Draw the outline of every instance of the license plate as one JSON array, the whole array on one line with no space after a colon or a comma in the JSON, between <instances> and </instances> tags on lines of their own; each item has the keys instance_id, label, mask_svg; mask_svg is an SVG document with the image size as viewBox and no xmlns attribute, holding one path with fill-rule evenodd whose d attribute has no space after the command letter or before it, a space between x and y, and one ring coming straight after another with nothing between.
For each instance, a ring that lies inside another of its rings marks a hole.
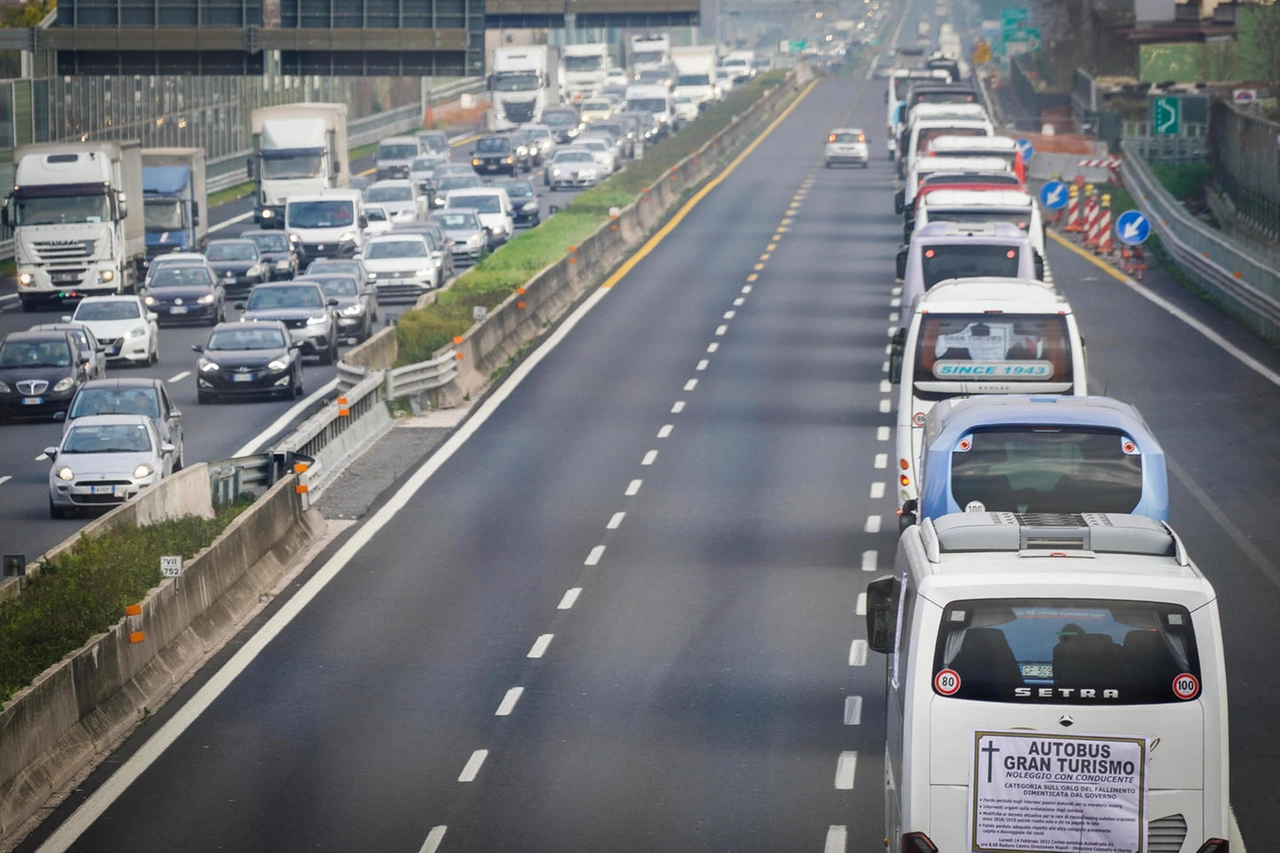
<instances>
[{"instance_id":1,"label":"license plate","mask_svg":"<svg viewBox=\"0 0 1280 853\"><path fill-rule=\"evenodd\" d=\"M21 399L22 405L41 405L44 401L42 397L25 397Z\"/></svg>"},{"instance_id":2,"label":"license plate","mask_svg":"<svg viewBox=\"0 0 1280 853\"><path fill-rule=\"evenodd\" d=\"M186 306L172 306L169 311L173 314L183 314L187 313L188 309Z\"/></svg>"},{"instance_id":3,"label":"license plate","mask_svg":"<svg viewBox=\"0 0 1280 853\"><path fill-rule=\"evenodd\" d=\"M119 346L109 346L106 351L108 355L116 355L119 351Z\"/></svg>"},{"instance_id":4,"label":"license plate","mask_svg":"<svg viewBox=\"0 0 1280 853\"><path fill-rule=\"evenodd\" d=\"M70 282L74 283L79 281L81 277L77 274L72 273L68 274L51 274L51 281L63 283Z\"/></svg>"},{"instance_id":5,"label":"license plate","mask_svg":"<svg viewBox=\"0 0 1280 853\"><path fill-rule=\"evenodd\" d=\"M232 382L249 382L253 380L253 374L234 374L232 378Z\"/></svg>"},{"instance_id":6,"label":"license plate","mask_svg":"<svg viewBox=\"0 0 1280 853\"><path fill-rule=\"evenodd\" d=\"M114 487L109 485L105 485L101 486L90 486L90 493L94 495L110 495L114 494Z\"/></svg>"}]
</instances>

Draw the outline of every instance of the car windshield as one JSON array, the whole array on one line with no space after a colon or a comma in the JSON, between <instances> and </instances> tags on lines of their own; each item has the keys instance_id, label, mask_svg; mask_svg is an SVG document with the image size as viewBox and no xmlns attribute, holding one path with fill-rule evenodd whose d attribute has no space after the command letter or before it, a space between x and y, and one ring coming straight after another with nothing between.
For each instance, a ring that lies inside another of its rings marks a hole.
<instances>
[{"instance_id":1,"label":"car windshield","mask_svg":"<svg viewBox=\"0 0 1280 853\"><path fill-rule=\"evenodd\" d=\"M449 206L472 208L481 213L498 213L502 212L499 198L492 195L485 195L481 196L462 196L449 199Z\"/></svg>"},{"instance_id":2,"label":"car windshield","mask_svg":"<svg viewBox=\"0 0 1280 853\"><path fill-rule=\"evenodd\" d=\"M0 348L0 367L69 367L72 363L71 347L64 341L53 340L51 341L19 341L5 342Z\"/></svg>"},{"instance_id":3,"label":"car windshield","mask_svg":"<svg viewBox=\"0 0 1280 853\"><path fill-rule=\"evenodd\" d=\"M150 435L143 423L132 424L88 425L74 426L69 430L59 454L143 452L153 450Z\"/></svg>"},{"instance_id":4,"label":"car windshield","mask_svg":"<svg viewBox=\"0 0 1280 853\"><path fill-rule=\"evenodd\" d=\"M140 306L135 300L126 300L95 302L81 302L72 317L78 322L91 321L104 321L138 319L143 315Z\"/></svg>"},{"instance_id":5,"label":"car windshield","mask_svg":"<svg viewBox=\"0 0 1280 853\"><path fill-rule=\"evenodd\" d=\"M420 240L392 240L390 241L373 241L368 244L365 251L365 258L373 260L417 258L426 256L427 252L424 243Z\"/></svg>"},{"instance_id":6,"label":"car windshield","mask_svg":"<svg viewBox=\"0 0 1280 853\"><path fill-rule=\"evenodd\" d=\"M430 172L446 161L442 158L437 156L418 157L411 163L411 172Z\"/></svg>"},{"instance_id":7,"label":"car windshield","mask_svg":"<svg viewBox=\"0 0 1280 853\"><path fill-rule=\"evenodd\" d=\"M385 222L389 219L386 210L380 207L366 207L365 212L367 222Z\"/></svg>"},{"instance_id":8,"label":"car windshield","mask_svg":"<svg viewBox=\"0 0 1280 853\"><path fill-rule=\"evenodd\" d=\"M578 122L575 114L571 111L552 111L548 110L543 113L542 119L544 124L550 128L554 128L558 127L562 128L575 126Z\"/></svg>"},{"instance_id":9,"label":"car windshield","mask_svg":"<svg viewBox=\"0 0 1280 853\"><path fill-rule=\"evenodd\" d=\"M317 283L327 297L333 298L358 296L358 287L354 278L334 276L316 279Z\"/></svg>"},{"instance_id":10,"label":"car windshield","mask_svg":"<svg viewBox=\"0 0 1280 853\"><path fill-rule=\"evenodd\" d=\"M247 305L247 310L254 311L301 308L302 309L317 309L323 307L324 301L318 287L289 286L285 287L258 287L254 288L250 295Z\"/></svg>"},{"instance_id":11,"label":"car windshield","mask_svg":"<svg viewBox=\"0 0 1280 853\"><path fill-rule=\"evenodd\" d=\"M589 151L564 151L556 155L553 162L556 164L569 163L594 163L595 159Z\"/></svg>"},{"instance_id":12,"label":"car windshield","mask_svg":"<svg viewBox=\"0 0 1280 853\"><path fill-rule=\"evenodd\" d=\"M242 328L215 330L211 335L205 347L206 351L255 350L279 350L287 347L285 335L280 329L267 327L261 328Z\"/></svg>"},{"instance_id":13,"label":"car windshield","mask_svg":"<svg viewBox=\"0 0 1280 853\"><path fill-rule=\"evenodd\" d=\"M435 131L428 131L417 134L415 138L422 149L438 152L447 151L449 146L447 137L443 132Z\"/></svg>"},{"instance_id":14,"label":"car windshield","mask_svg":"<svg viewBox=\"0 0 1280 853\"><path fill-rule=\"evenodd\" d=\"M479 140L476 145L475 149L476 153L506 153L510 151L511 147L511 139L502 137L487 137Z\"/></svg>"},{"instance_id":15,"label":"car windshield","mask_svg":"<svg viewBox=\"0 0 1280 853\"><path fill-rule=\"evenodd\" d=\"M152 288L161 288L173 286L208 286L212 284L210 277L210 271L202 267L195 266L189 267L174 267L170 266L156 272L148 286Z\"/></svg>"},{"instance_id":16,"label":"car windshield","mask_svg":"<svg viewBox=\"0 0 1280 853\"><path fill-rule=\"evenodd\" d=\"M352 260L330 259L321 259L311 263L306 270L307 274L318 272L346 272L358 277L362 274L359 262Z\"/></svg>"},{"instance_id":17,"label":"car windshield","mask_svg":"<svg viewBox=\"0 0 1280 853\"><path fill-rule=\"evenodd\" d=\"M416 142L412 143L384 143L379 147L377 155L377 160L408 160L414 158L419 152L418 147Z\"/></svg>"},{"instance_id":18,"label":"car windshield","mask_svg":"<svg viewBox=\"0 0 1280 853\"><path fill-rule=\"evenodd\" d=\"M433 214L432 219L441 223L445 228L459 230L467 229L478 230L479 228L475 215L470 213L465 214L455 213L443 213L441 214Z\"/></svg>"},{"instance_id":19,"label":"car windshield","mask_svg":"<svg viewBox=\"0 0 1280 853\"><path fill-rule=\"evenodd\" d=\"M282 233L262 233L250 235L246 238L253 241L260 251L267 252L285 252L289 251L289 245L288 238Z\"/></svg>"},{"instance_id":20,"label":"car windshield","mask_svg":"<svg viewBox=\"0 0 1280 853\"><path fill-rule=\"evenodd\" d=\"M158 393L155 388L85 388L76 395L69 411L68 420L87 416L109 414L137 414L154 418L159 416Z\"/></svg>"},{"instance_id":21,"label":"car windshield","mask_svg":"<svg viewBox=\"0 0 1280 853\"><path fill-rule=\"evenodd\" d=\"M354 219L352 202L348 200L289 202L286 207L286 220L289 227L308 228L337 228L351 225Z\"/></svg>"},{"instance_id":22,"label":"car windshield","mask_svg":"<svg viewBox=\"0 0 1280 853\"><path fill-rule=\"evenodd\" d=\"M371 186L365 192L365 200L371 202L413 201L413 192L410 186L396 186Z\"/></svg>"},{"instance_id":23,"label":"car windshield","mask_svg":"<svg viewBox=\"0 0 1280 853\"><path fill-rule=\"evenodd\" d=\"M256 244L250 241L243 241L231 243L211 243L206 252L207 259L211 261L229 261L256 260L258 256Z\"/></svg>"},{"instance_id":24,"label":"car windshield","mask_svg":"<svg viewBox=\"0 0 1280 853\"><path fill-rule=\"evenodd\" d=\"M510 198L532 198L534 194L533 188L528 181L523 180L512 183L495 183L496 186L505 190Z\"/></svg>"}]
</instances>

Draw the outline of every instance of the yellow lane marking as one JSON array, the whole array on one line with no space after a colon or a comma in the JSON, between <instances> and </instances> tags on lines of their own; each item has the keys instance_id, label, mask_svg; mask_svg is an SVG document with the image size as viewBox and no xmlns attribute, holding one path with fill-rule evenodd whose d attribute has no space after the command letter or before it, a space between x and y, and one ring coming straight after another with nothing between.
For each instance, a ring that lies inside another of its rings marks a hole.
<instances>
[{"instance_id":1,"label":"yellow lane marking","mask_svg":"<svg viewBox=\"0 0 1280 853\"><path fill-rule=\"evenodd\" d=\"M757 280L759 276L755 273L753 273L748 275L746 280L749 282L753 282Z\"/></svg>"},{"instance_id":2,"label":"yellow lane marking","mask_svg":"<svg viewBox=\"0 0 1280 853\"><path fill-rule=\"evenodd\" d=\"M1129 277L1125 275L1100 258L1064 238L1054 231L1046 229L1048 236L1056 242L1086 259L1118 280L1124 282L1130 281Z\"/></svg>"},{"instance_id":3,"label":"yellow lane marking","mask_svg":"<svg viewBox=\"0 0 1280 853\"><path fill-rule=\"evenodd\" d=\"M620 281L664 239L685 217L698 203L736 169L738 165L760 145L771 133L807 96L818 81L814 79L783 112L718 175L690 198L672 218L611 276L601 285L601 289L610 289Z\"/></svg>"},{"instance_id":4,"label":"yellow lane marking","mask_svg":"<svg viewBox=\"0 0 1280 853\"><path fill-rule=\"evenodd\" d=\"M770 242L765 249L769 252L775 251L776 247L776 243Z\"/></svg>"}]
</instances>

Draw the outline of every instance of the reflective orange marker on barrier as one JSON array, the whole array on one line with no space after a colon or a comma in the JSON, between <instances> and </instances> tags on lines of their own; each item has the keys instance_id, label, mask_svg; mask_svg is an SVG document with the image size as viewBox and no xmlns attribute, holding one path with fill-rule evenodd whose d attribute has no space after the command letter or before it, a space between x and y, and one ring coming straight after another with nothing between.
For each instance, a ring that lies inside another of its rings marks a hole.
<instances>
[{"instance_id":1,"label":"reflective orange marker on barrier","mask_svg":"<svg viewBox=\"0 0 1280 853\"><path fill-rule=\"evenodd\" d=\"M133 604L131 605L126 605L125 610L126 615L132 617L141 616L142 612L141 604Z\"/></svg>"},{"instance_id":2,"label":"reflective orange marker on barrier","mask_svg":"<svg viewBox=\"0 0 1280 853\"><path fill-rule=\"evenodd\" d=\"M131 644L143 643L145 639L145 634L141 631L129 633L129 640Z\"/></svg>"},{"instance_id":3,"label":"reflective orange marker on barrier","mask_svg":"<svg viewBox=\"0 0 1280 853\"><path fill-rule=\"evenodd\" d=\"M295 462L293 468L294 473L301 474L306 472L309 467L309 463L305 462Z\"/></svg>"},{"instance_id":4,"label":"reflective orange marker on barrier","mask_svg":"<svg viewBox=\"0 0 1280 853\"><path fill-rule=\"evenodd\" d=\"M522 301L516 303L516 307L519 309L523 309L526 307L526 303Z\"/></svg>"},{"instance_id":5,"label":"reflective orange marker on barrier","mask_svg":"<svg viewBox=\"0 0 1280 853\"><path fill-rule=\"evenodd\" d=\"M306 484L297 484L295 487L295 494L305 494L309 492L309 486Z\"/></svg>"},{"instance_id":6,"label":"reflective orange marker on barrier","mask_svg":"<svg viewBox=\"0 0 1280 853\"><path fill-rule=\"evenodd\" d=\"M350 415L350 411L347 397L337 397L338 415L341 417L345 417Z\"/></svg>"},{"instance_id":7,"label":"reflective orange marker on barrier","mask_svg":"<svg viewBox=\"0 0 1280 853\"><path fill-rule=\"evenodd\" d=\"M463 343L463 336L456 336L451 340L455 345L459 345Z\"/></svg>"},{"instance_id":8,"label":"reflective orange marker on barrier","mask_svg":"<svg viewBox=\"0 0 1280 853\"><path fill-rule=\"evenodd\" d=\"M463 360L464 356L462 352L458 352L455 354L456 360Z\"/></svg>"},{"instance_id":9,"label":"reflective orange marker on barrier","mask_svg":"<svg viewBox=\"0 0 1280 853\"><path fill-rule=\"evenodd\" d=\"M526 292L526 288L522 287L520 287L516 289L516 293L519 295L524 295Z\"/></svg>"}]
</instances>

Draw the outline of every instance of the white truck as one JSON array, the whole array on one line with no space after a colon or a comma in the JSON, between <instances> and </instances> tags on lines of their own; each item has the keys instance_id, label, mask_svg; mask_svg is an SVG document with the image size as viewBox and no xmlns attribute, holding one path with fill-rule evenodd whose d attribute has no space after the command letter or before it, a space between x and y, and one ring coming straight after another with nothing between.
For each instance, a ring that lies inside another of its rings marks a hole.
<instances>
[{"instance_id":1,"label":"white truck","mask_svg":"<svg viewBox=\"0 0 1280 853\"><path fill-rule=\"evenodd\" d=\"M676 71L676 81L673 93L675 97L688 96L696 106L719 100L719 88L716 77L717 65L716 49L714 45L696 45L671 48L671 59Z\"/></svg>"},{"instance_id":2,"label":"white truck","mask_svg":"<svg viewBox=\"0 0 1280 853\"><path fill-rule=\"evenodd\" d=\"M628 60L632 73L637 75L643 71L666 68L671 62L671 46L670 37L665 34L649 34L647 35L632 35L630 39L630 48Z\"/></svg>"},{"instance_id":3,"label":"white truck","mask_svg":"<svg viewBox=\"0 0 1280 853\"><path fill-rule=\"evenodd\" d=\"M328 188L341 188L349 185L349 171L346 121L348 108L342 103L295 103L255 109L250 116L254 151L248 165L250 177L256 180L254 220L259 227L283 227L284 206L289 196L299 193L315 193Z\"/></svg>"},{"instance_id":4,"label":"white truck","mask_svg":"<svg viewBox=\"0 0 1280 853\"><path fill-rule=\"evenodd\" d=\"M488 115L491 130L503 130L527 123L539 123L544 108L559 104L561 100L558 51L555 47L546 45L529 45L518 47L500 47L495 49L488 81L492 100L492 108Z\"/></svg>"},{"instance_id":5,"label":"white truck","mask_svg":"<svg viewBox=\"0 0 1280 853\"><path fill-rule=\"evenodd\" d=\"M744 82L755 75L755 52L751 50L734 50L727 54L720 63L720 67L729 72L730 78L735 84Z\"/></svg>"},{"instance_id":6,"label":"white truck","mask_svg":"<svg viewBox=\"0 0 1280 853\"><path fill-rule=\"evenodd\" d=\"M609 46L604 43L592 43L566 45L561 48L561 69L560 78L568 101L576 104L586 99L598 96L606 83L606 75L610 68Z\"/></svg>"},{"instance_id":7,"label":"white truck","mask_svg":"<svg viewBox=\"0 0 1280 853\"><path fill-rule=\"evenodd\" d=\"M3 224L14 229L18 292L24 310L31 311L45 303L91 295L119 294L135 290L146 251L143 199L141 144L136 141L115 142L46 143L20 146L14 150L14 186L1 211Z\"/></svg>"}]
</instances>

